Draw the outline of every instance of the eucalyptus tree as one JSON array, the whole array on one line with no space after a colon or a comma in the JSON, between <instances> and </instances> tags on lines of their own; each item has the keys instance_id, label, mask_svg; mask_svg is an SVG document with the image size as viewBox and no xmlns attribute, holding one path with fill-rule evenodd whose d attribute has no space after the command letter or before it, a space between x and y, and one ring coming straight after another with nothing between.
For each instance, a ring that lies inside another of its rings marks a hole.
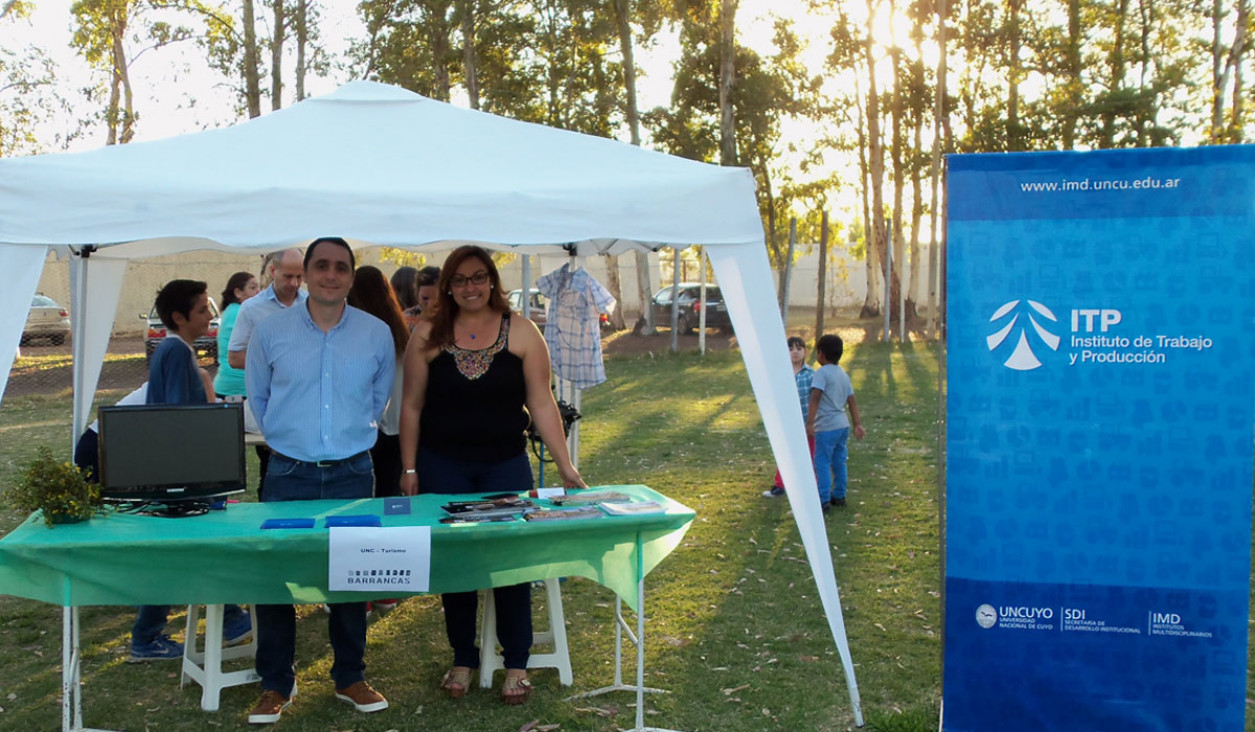
<instances>
[{"instance_id":1,"label":"eucalyptus tree","mask_svg":"<svg viewBox=\"0 0 1255 732\"><path fill-rule=\"evenodd\" d=\"M134 137L138 114L133 105L134 95L130 77L130 65L147 51L196 38L198 30L178 22L187 18L181 11L191 8L209 8L197 0L184 0L178 4L159 0L77 0L70 6L73 23L72 47L93 67L106 75L104 86L108 91L108 100L103 115L108 130L107 144L127 143Z\"/></svg>"},{"instance_id":2,"label":"eucalyptus tree","mask_svg":"<svg viewBox=\"0 0 1255 732\"><path fill-rule=\"evenodd\" d=\"M50 121L64 103L55 89L56 75L56 62L41 48L32 44L19 51L0 47L0 158L40 152L43 148L37 128ZM10 0L0 5L0 28L27 23L31 7L29 3Z\"/></svg>"},{"instance_id":3,"label":"eucalyptus tree","mask_svg":"<svg viewBox=\"0 0 1255 732\"><path fill-rule=\"evenodd\" d=\"M819 78L809 76L799 57L801 46L789 23L778 19L775 24L775 53L766 58L743 46L737 46L735 55L736 81L732 88L731 103L735 124L736 160L751 169L756 178L758 201L767 234L768 254L775 266L781 266L786 256L783 234L794 189L790 184L790 173L782 158L781 120L788 117L811 118L817 113ZM681 25L681 56L675 64L674 85L670 106L652 109L642 116L657 146L673 154L708 162L723 159L722 109L720 87L722 60L719 25L710 21L709 7L692 7Z\"/></svg>"},{"instance_id":4,"label":"eucalyptus tree","mask_svg":"<svg viewBox=\"0 0 1255 732\"><path fill-rule=\"evenodd\" d=\"M322 75L328 71L331 61L321 43L320 29L321 6L314 0L240 0L238 14L227 4L214 5L200 0L152 0L201 16L204 28L196 40L205 53L209 66L228 80L227 85L237 96L240 111L253 118L261 115L263 97L268 96L271 110L282 108L289 76L284 73L284 59L291 50L295 55L295 67L292 74L293 100L305 99L305 85L308 74ZM262 80L269 78L269 89L264 94Z\"/></svg>"},{"instance_id":5,"label":"eucalyptus tree","mask_svg":"<svg viewBox=\"0 0 1255 732\"><path fill-rule=\"evenodd\" d=\"M1244 82L1244 71L1250 57L1251 31L1250 0L1237 0L1232 7L1219 0L1212 0L1208 20L1211 27L1211 41L1209 45L1211 88L1211 109L1208 139L1214 143L1241 143L1244 139L1246 89Z\"/></svg>"}]
</instances>

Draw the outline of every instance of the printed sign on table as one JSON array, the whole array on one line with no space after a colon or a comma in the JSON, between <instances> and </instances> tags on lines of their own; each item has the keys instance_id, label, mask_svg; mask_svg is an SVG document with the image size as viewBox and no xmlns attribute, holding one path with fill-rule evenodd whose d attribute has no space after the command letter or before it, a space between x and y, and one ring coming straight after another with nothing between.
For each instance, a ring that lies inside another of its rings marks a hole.
<instances>
[{"instance_id":1,"label":"printed sign on table","mask_svg":"<svg viewBox=\"0 0 1255 732\"><path fill-rule=\"evenodd\" d=\"M1232 730L1244 725L1255 415L1255 292L1250 271L1255 241L1255 150L1245 147L950 157L947 252L946 507L944 729L965 732L1019 730Z\"/></svg>"},{"instance_id":2,"label":"printed sign on table","mask_svg":"<svg viewBox=\"0 0 1255 732\"><path fill-rule=\"evenodd\" d=\"M428 592L430 575L431 537L430 527L417 527L334 527L329 530L329 563L328 586L331 591L360 591L365 592L396 591L400 593Z\"/></svg>"}]
</instances>

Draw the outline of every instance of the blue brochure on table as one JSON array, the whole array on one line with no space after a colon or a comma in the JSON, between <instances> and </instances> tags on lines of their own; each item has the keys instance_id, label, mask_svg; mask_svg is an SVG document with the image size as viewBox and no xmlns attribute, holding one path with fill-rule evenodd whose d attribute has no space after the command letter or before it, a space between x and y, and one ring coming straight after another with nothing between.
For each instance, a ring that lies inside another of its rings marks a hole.
<instances>
[{"instance_id":1,"label":"blue brochure on table","mask_svg":"<svg viewBox=\"0 0 1255 732\"><path fill-rule=\"evenodd\" d=\"M325 522L326 528L341 527L378 527L382 526L381 518L377 515L369 514L371 515L353 515L327 516Z\"/></svg>"},{"instance_id":2,"label":"blue brochure on table","mask_svg":"<svg viewBox=\"0 0 1255 732\"><path fill-rule=\"evenodd\" d=\"M411 502L409 496L405 497L389 497L384 499L384 515L406 515L411 514Z\"/></svg>"},{"instance_id":3,"label":"blue brochure on table","mask_svg":"<svg viewBox=\"0 0 1255 732\"><path fill-rule=\"evenodd\" d=\"M315 527L315 519L311 518L272 518L264 521L261 526L262 529L307 529Z\"/></svg>"}]
</instances>

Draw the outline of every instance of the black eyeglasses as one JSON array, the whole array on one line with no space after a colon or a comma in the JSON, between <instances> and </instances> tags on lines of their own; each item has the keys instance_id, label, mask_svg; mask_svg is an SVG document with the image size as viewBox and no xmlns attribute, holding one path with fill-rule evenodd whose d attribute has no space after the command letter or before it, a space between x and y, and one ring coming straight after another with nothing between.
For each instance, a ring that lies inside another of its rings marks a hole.
<instances>
[{"instance_id":1,"label":"black eyeglasses","mask_svg":"<svg viewBox=\"0 0 1255 732\"><path fill-rule=\"evenodd\" d=\"M468 277L456 274L450 277L449 282L450 286L456 288L463 288L468 282L477 285L481 285L487 282L489 278L488 272L481 270Z\"/></svg>"}]
</instances>

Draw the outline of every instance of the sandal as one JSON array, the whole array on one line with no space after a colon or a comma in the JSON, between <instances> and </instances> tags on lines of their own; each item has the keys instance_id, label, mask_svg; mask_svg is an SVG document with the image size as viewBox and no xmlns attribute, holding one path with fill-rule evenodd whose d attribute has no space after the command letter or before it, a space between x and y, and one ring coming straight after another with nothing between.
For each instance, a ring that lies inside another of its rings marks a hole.
<instances>
[{"instance_id":1,"label":"sandal","mask_svg":"<svg viewBox=\"0 0 1255 732\"><path fill-rule=\"evenodd\" d=\"M529 698L532 691L532 686L526 676L512 676L507 674L501 690L501 697L503 702L507 705L520 705L525 703Z\"/></svg>"},{"instance_id":2,"label":"sandal","mask_svg":"<svg viewBox=\"0 0 1255 732\"><path fill-rule=\"evenodd\" d=\"M446 673L443 678L441 684L441 688L449 698L462 698L466 694L470 687L471 675L471 669L464 667L457 667L455 666Z\"/></svg>"}]
</instances>

